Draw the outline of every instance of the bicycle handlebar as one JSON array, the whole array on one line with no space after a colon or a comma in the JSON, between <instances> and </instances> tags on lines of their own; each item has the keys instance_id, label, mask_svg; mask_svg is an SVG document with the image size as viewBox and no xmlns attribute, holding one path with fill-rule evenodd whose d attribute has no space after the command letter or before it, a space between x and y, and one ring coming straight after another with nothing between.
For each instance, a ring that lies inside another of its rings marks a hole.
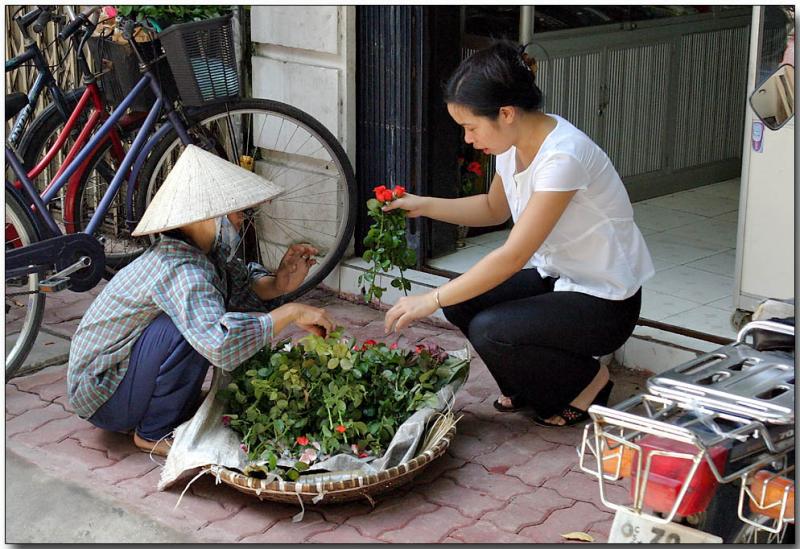
<instances>
[{"instance_id":1,"label":"bicycle handlebar","mask_svg":"<svg viewBox=\"0 0 800 549\"><path fill-rule=\"evenodd\" d=\"M72 21L62 28L58 35L58 40L64 41L77 31L81 26L90 21L90 17L102 9L99 5L79 13Z\"/></svg>"}]
</instances>

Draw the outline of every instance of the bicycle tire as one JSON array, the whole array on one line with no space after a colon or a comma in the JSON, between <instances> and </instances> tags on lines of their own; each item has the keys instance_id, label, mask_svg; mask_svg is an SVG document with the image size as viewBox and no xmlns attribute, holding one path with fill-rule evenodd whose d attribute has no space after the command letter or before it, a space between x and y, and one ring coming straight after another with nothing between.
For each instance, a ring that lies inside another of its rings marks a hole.
<instances>
[{"instance_id":1,"label":"bicycle tire","mask_svg":"<svg viewBox=\"0 0 800 549\"><path fill-rule=\"evenodd\" d=\"M17 148L17 153L20 158L25 169L29 171L34 167L43 150L44 146L53 135L57 128L65 123L55 103L51 103L29 123L29 127L24 131ZM86 88L82 87L77 89L68 91L64 95L68 112L73 111L84 92Z\"/></svg>"},{"instance_id":2,"label":"bicycle tire","mask_svg":"<svg viewBox=\"0 0 800 549\"><path fill-rule=\"evenodd\" d=\"M18 337L10 346L7 338L5 375L6 383L17 373L27 357L36 339L42 321L45 302L45 297L40 291L29 295L24 306L25 310L22 316L21 326ZM15 194L6 189L5 198L6 249L28 245L39 241L39 235L25 207L19 200ZM38 290L38 274L28 275L26 282L18 279L6 279L6 294L9 294L9 283L12 283L12 293L26 287L28 291ZM13 313L9 319L9 295L6 295L6 338L13 334L18 320ZM21 300L11 298L11 304L22 307ZM13 231L9 232L9 226L13 226Z\"/></svg>"},{"instance_id":3,"label":"bicycle tire","mask_svg":"<svg viewBox=\"0 0 800 549\"><path fill-rule=\"evenodd\" d=\"M281 257L290 243L308 241L322 252L303 283L295 290L269 301L274 306L296 299L321 283L342 259L353 236L357 208L357 187L351 163L338 140L317 120L301 110L286 104L266 99L241 99L199 109L188 114L188 130L195 143L230 160L236 160L236 152L252 152L251 156L260 156L260 172L289 190L261 208L252 220L252 231L244 230L243 243L254 237L256 246L239 252L244 261L256 260L272 272L276 271ZM139 180L144 187L138 195L137 212L143 212L183 146L173 129L156 146L143 167ZM310 193L297 194L306 189L314 189L318 196L336 193L335 202L316 202L307 198ZM334 212L334 219L319 216ZM308 215L292 218L285 215L298 215L304 212ZM305 186L311 176L319 179ZM335 183L335 190L320 190L331 189L331 180ZM321 149L308 144L313 140ZM222 127L228 130L227 136L222 134ZM265 231L272 228L268 239Z\"/></svg>"},{"instance_id":4,"label":"bicycle tire","mask_svg":"<svg viewBox=\"0 0 800 549\"><path fill-rule=\"evenodd\" d=\"M104 279L110 280L120 270L142 254L149 245L149 239L132 237L127 229L125 199L127 182L119 188L104 217L103 222L96 232L104 238L105 261ZM77 182L76 198L72 205L72 216L76 233L83 231L95 213L94 209L104 195L118 169L117 162L110 154L112 143L107 140L88 160L87 166Z\"/></svg>"}]
</instances>

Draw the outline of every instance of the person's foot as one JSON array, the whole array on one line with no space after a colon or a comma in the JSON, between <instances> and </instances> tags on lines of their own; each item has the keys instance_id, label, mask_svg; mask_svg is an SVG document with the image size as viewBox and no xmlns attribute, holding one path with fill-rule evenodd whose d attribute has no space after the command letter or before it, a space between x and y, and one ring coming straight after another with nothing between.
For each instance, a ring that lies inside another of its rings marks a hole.
<instances>
[{"instance_id":1,"label":"person's foot","mask_svg":"<svg viewBox=\"0 0 800 549\"><path fill-rule=\"evenodd\" d=\"M605 388L609 381L610 376L607 366L601 365L599 371L590 383L569 405L565 410L569 410L566 417L562 414L556 414L544 420L547 425L558 426L563 426L576 420L581 420L577 416L579 412L585 413L588 409L595 401L600 392Z\"/></svg>"},{"instance_id":2,"label":"person's foot","mask_svg":"<svg viewBox=\"0 0 800 549\"><path fill-rule=\"evenodd\" d=\"M167 457L173 441L172 437L167 437L157 441L151 441L140 437L138 433L134 433L133 440L134 444L141 450L145 452L164 457Z\"/></svg>"},{"instance_id":3,"label":"person's foot","mask_svg":"<svg viewBox=\"0 0 800 549\"><path fill-rule=\"evenodd\" d=\"M525 407L524 403L516 402L515 404L514 398L502 395L493 403L494 408L500 412L514 412L519 410Z\"/></svg>"}]
</instances>

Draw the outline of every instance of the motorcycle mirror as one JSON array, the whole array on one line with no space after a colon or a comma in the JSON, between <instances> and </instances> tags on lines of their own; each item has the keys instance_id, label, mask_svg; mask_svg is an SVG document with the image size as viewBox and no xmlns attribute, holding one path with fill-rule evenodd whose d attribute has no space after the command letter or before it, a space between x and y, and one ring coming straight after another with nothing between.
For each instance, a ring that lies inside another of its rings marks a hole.
<instances>
[{"instance_id":1,"label":"motorcycle mirror","mask_svg":"<svg viewBox=\"0 0 800 549\"><path fill-rule=\"evenodd\" d=\"M750 105L756 115L770 130L778 130L794 116L794 66L785 63L769 76L753 93L750 97Z\"/></svg>"}]
</instances>

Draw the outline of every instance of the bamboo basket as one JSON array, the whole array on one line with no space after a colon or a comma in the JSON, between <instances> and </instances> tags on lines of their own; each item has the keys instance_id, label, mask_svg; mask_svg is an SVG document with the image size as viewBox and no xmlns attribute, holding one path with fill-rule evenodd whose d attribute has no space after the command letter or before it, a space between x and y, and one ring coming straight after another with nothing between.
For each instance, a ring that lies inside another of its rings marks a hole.
<instances>
[{"instance_id":1,"label":"bamboo basket","mask_svg":"<svg viewBox=\"0 0 800 549\"><path fill-rule=\"evenodd\" d=\"M364 498L374 505L374 496L393 490L408 483L436 459L445 453L456 432L455 421L450 415L447 420L452 423L447 431L440 436L436 442L427 444L423 440L422 447L427 448L411 460L375 474L323 473L304 475L305 482L292 482L279 480L268 481L247 476L227 468L219 468L212 471L219 480L246 494L253 495L263 500L295 504L320 504L352 501Z\"/></svg>"}]
</instances>

